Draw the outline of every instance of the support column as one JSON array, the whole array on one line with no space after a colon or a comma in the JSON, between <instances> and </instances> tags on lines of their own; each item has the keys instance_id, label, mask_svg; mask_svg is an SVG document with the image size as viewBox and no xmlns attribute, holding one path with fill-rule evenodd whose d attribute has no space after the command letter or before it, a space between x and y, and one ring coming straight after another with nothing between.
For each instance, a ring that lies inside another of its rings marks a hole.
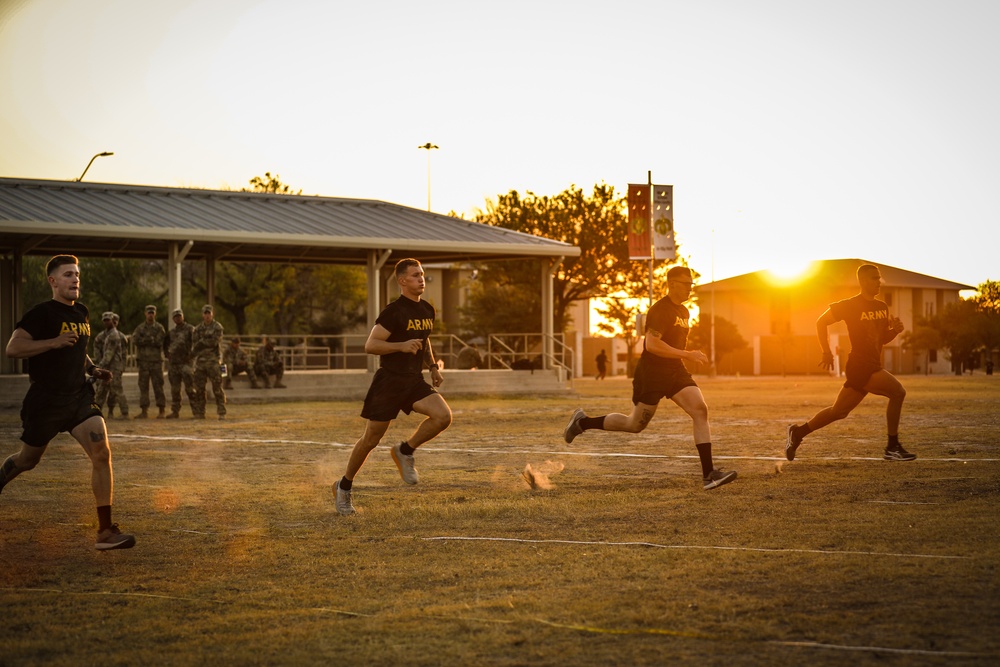
<instances>
[{"instance_id":1,"label":"support column","mask_svg":"<svg viewBox=\"0 0 1000 667\"><path fill-rule=\"evenodd\" d=\"M169 322L172 311L182 307L182 263L193 246L194 241L187 241L183 247L178 243L169 243L167 267L168 279L168 309L167 316Z\"/></svg>"},{"instance_id":2,"label":"support column","mask_svg":"<svg viewBox=\"0 0 1000 667\"><path fill-rule=\"evenodd\" d=\"M393 250L368 250L366 269L368 288L367 311L367 332L371 331L381 310L381 270L391 254ZM378 367L378 358L373 355L368 355L367 360L368 371L374 373Z\"/></svg>"}]
</instances>

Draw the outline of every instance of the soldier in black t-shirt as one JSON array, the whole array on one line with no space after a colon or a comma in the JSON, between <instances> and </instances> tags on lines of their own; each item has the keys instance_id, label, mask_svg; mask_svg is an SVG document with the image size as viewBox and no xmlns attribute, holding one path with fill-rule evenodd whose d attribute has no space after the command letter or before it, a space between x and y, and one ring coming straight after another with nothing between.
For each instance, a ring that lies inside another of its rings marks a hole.
<instances>
[{"instance_id":1,"label":"soldier in black t-shirt","mask_svg":"<svg viewBox=\"0 0 1000 667\"><path fill-rule=\"evenodd\" d=\"M899 443L898 430L905 391L898 379L881 366L882 347L901 333L904 327L899 318L889 315L887 304L876 298L880 290L881 276L878 267L866 263L856 270L861 293L853 297L831 304L817 321L817 332L823 354L821 367L830 370L834 368L833 355L829 344L828 327L841 320L846 323L851 346L845 371L846 381L832 406L822 410L803 425L788 425L785 452L788 461L794 460L796 451L806 435L833 422L847 417L861 402L869 392L889 398L886 415L888 439L883 458L887 460L906 461L914 460L916 455L905 450Z\"/></svg>"},{"instance_id":2,"label":"soldier in black t-shirt","mask_svg":"<svg viewBox=\"0 0 1000 667\"><path fill-rule=\"evenodd\" d=\"M643 351L635 369L632 400L634 407L629 415L614 413L599 417L589 417L578 407L564 430L564 439L568 444L585 431L590 429L636 433L643 431L652 419L662 398L669 398L693 419L694 439L702 467L704 490L713 489L733 481L737 476L736 471L725 471L714 468L708 410L700 389L683 364L684 359L707 364L708 357L700 350L686 350L689 327L689 313L684 304L690 296L693 281L691 272L687 267L675 266L668 271L668 295L652 305L647 314Z\"/></svg>"},{"instance_id":3,"label":"soldier in black t-shirt","mask_svg":"<svg viewBox=\"0 0 1000 667\"><path fill-rule=\"evenodd\" d=\"M408 414L415 412L427 416L407 440L393 446L390 453L405 483L416 484L418 480L413 458L414 450L446 429L452 422L451 408L435 389L442 384L443 376L433 354L429 337L434 329L435 308L421 298L425 288L425 273L416 259L402 259L395 265L395 275L402 294L381 312L365 344L366 353L381 356L380 364L365 399L361 416L367 420L365 431L353 448L344 477L334 485L337 512L345 516L355 512L351 499L352 482L370 453L379 443L392 421L402 411ZM423 367L430 369L433 386L429 385L422 376Z\"/></svg>"},{"instance_id":4,"label":"soldier in black t-shirt","mask_svg":"<svg viewBox=\"0 0 1000 667\"><path fill-rule=\"evenodd\" d=\"M98 528L96 548L102 550L129 548L135 545L135 537L122 533L111 520L113 479L110 450L104 418L94 400L94 388L85 375L107 382L113 377L110 371L96 367L87 354L87 346L91 333L88 308L77 302L80 292L80 275L77 257L61 254L50 259L46 266L47 280L52 289L52 300L38 305L27 312L17 324L6 349L8 357L27 359L30 385L22 405L21 416L23 428L21 450L6 459L0 467L0 490L19 474L36 467L50 442L59 432L68 431L83 447L92 463L92 488L97 502Z\"/></svg>"}]
</instances>

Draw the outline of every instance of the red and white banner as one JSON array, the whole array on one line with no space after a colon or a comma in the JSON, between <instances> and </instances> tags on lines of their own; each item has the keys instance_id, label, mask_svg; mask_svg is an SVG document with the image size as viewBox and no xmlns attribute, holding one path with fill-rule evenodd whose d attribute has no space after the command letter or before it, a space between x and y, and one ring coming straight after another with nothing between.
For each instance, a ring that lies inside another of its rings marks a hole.
<instances>
[{"instance_id":1,"label":"red and white banner","mask_svg":"<svg viewBox=\"0 0 1000 667\"><path fill-rule=\"evenodd\" d=\"M651 236L651 209L650 184L629 184L627 200L628 208L628 242L629 260L650 260L652 243Z\"/></svg>"}]
</instances>

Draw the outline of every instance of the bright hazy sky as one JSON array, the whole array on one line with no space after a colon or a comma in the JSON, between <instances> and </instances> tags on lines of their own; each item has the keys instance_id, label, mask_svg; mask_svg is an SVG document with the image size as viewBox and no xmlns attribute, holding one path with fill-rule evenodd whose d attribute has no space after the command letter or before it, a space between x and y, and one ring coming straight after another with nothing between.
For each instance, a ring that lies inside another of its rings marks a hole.
<instances>
[{"instance_id":1,"label":"bright hazy sky","mask_svg":"<svg viewBox=\"0 0 1000 667\"><path fill-rule=\"evenodd\" d=\"M305 194L378 199L426 209L428 151L416 147L430 141L441 148L430 152L432 209L470 215L488 199L512 190L548 195L605 181L624 195L629 182L674 184L679 249L706 281L717 279L809 259L859 257L972 285L1000 277L1000 85L1000 3L995 0L617 0L395 1L359 0L0 0L0 176L68 180L77 178L95 152L114 151L91 166L85 181L237 189L268 170Z\"/></svg>"}]
</instances>

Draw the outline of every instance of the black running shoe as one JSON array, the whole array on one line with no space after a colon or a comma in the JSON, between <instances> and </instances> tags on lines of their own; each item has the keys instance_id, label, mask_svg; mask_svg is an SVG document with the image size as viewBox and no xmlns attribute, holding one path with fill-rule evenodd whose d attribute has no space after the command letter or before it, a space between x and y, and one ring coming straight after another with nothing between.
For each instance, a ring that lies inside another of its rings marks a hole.
<instances>
[{"instance_id":1,"label":"black running shoe","mask_svg":"<svg viewBox=\"0 0 1000 667\"><path fill-rule=\"evenodd\" d=\"M797 447L801 444L802 440L801 438L796 439L794 433L796 426L792 424L787 427L787 432L785 452L787 460L792 461L794 460Z\"/></svg>"},{"instance_id":2,"label":"black running shoe","mask_svg":"<svg viewBox=\"0 0 1000 667\"><path fill-rule=\"evenodd\" d=\"M885 460L898 461L911 461L917 459L916 455L905 450L902 446L900 446L893 448L885 448L883 457Z\"/></svg>"},{"instance_id":3,"label":"black running shoe","mask_svg":"<svg viewBox=\"0 0 1000 667\"><path fill-rule=\"evenodd\" d=\"M95 546L97 550L125 549L132 548L136 542L134 535L122 534L117 524L112 524L112 526L99 532Z\"/></svg>"}]
</instances>

